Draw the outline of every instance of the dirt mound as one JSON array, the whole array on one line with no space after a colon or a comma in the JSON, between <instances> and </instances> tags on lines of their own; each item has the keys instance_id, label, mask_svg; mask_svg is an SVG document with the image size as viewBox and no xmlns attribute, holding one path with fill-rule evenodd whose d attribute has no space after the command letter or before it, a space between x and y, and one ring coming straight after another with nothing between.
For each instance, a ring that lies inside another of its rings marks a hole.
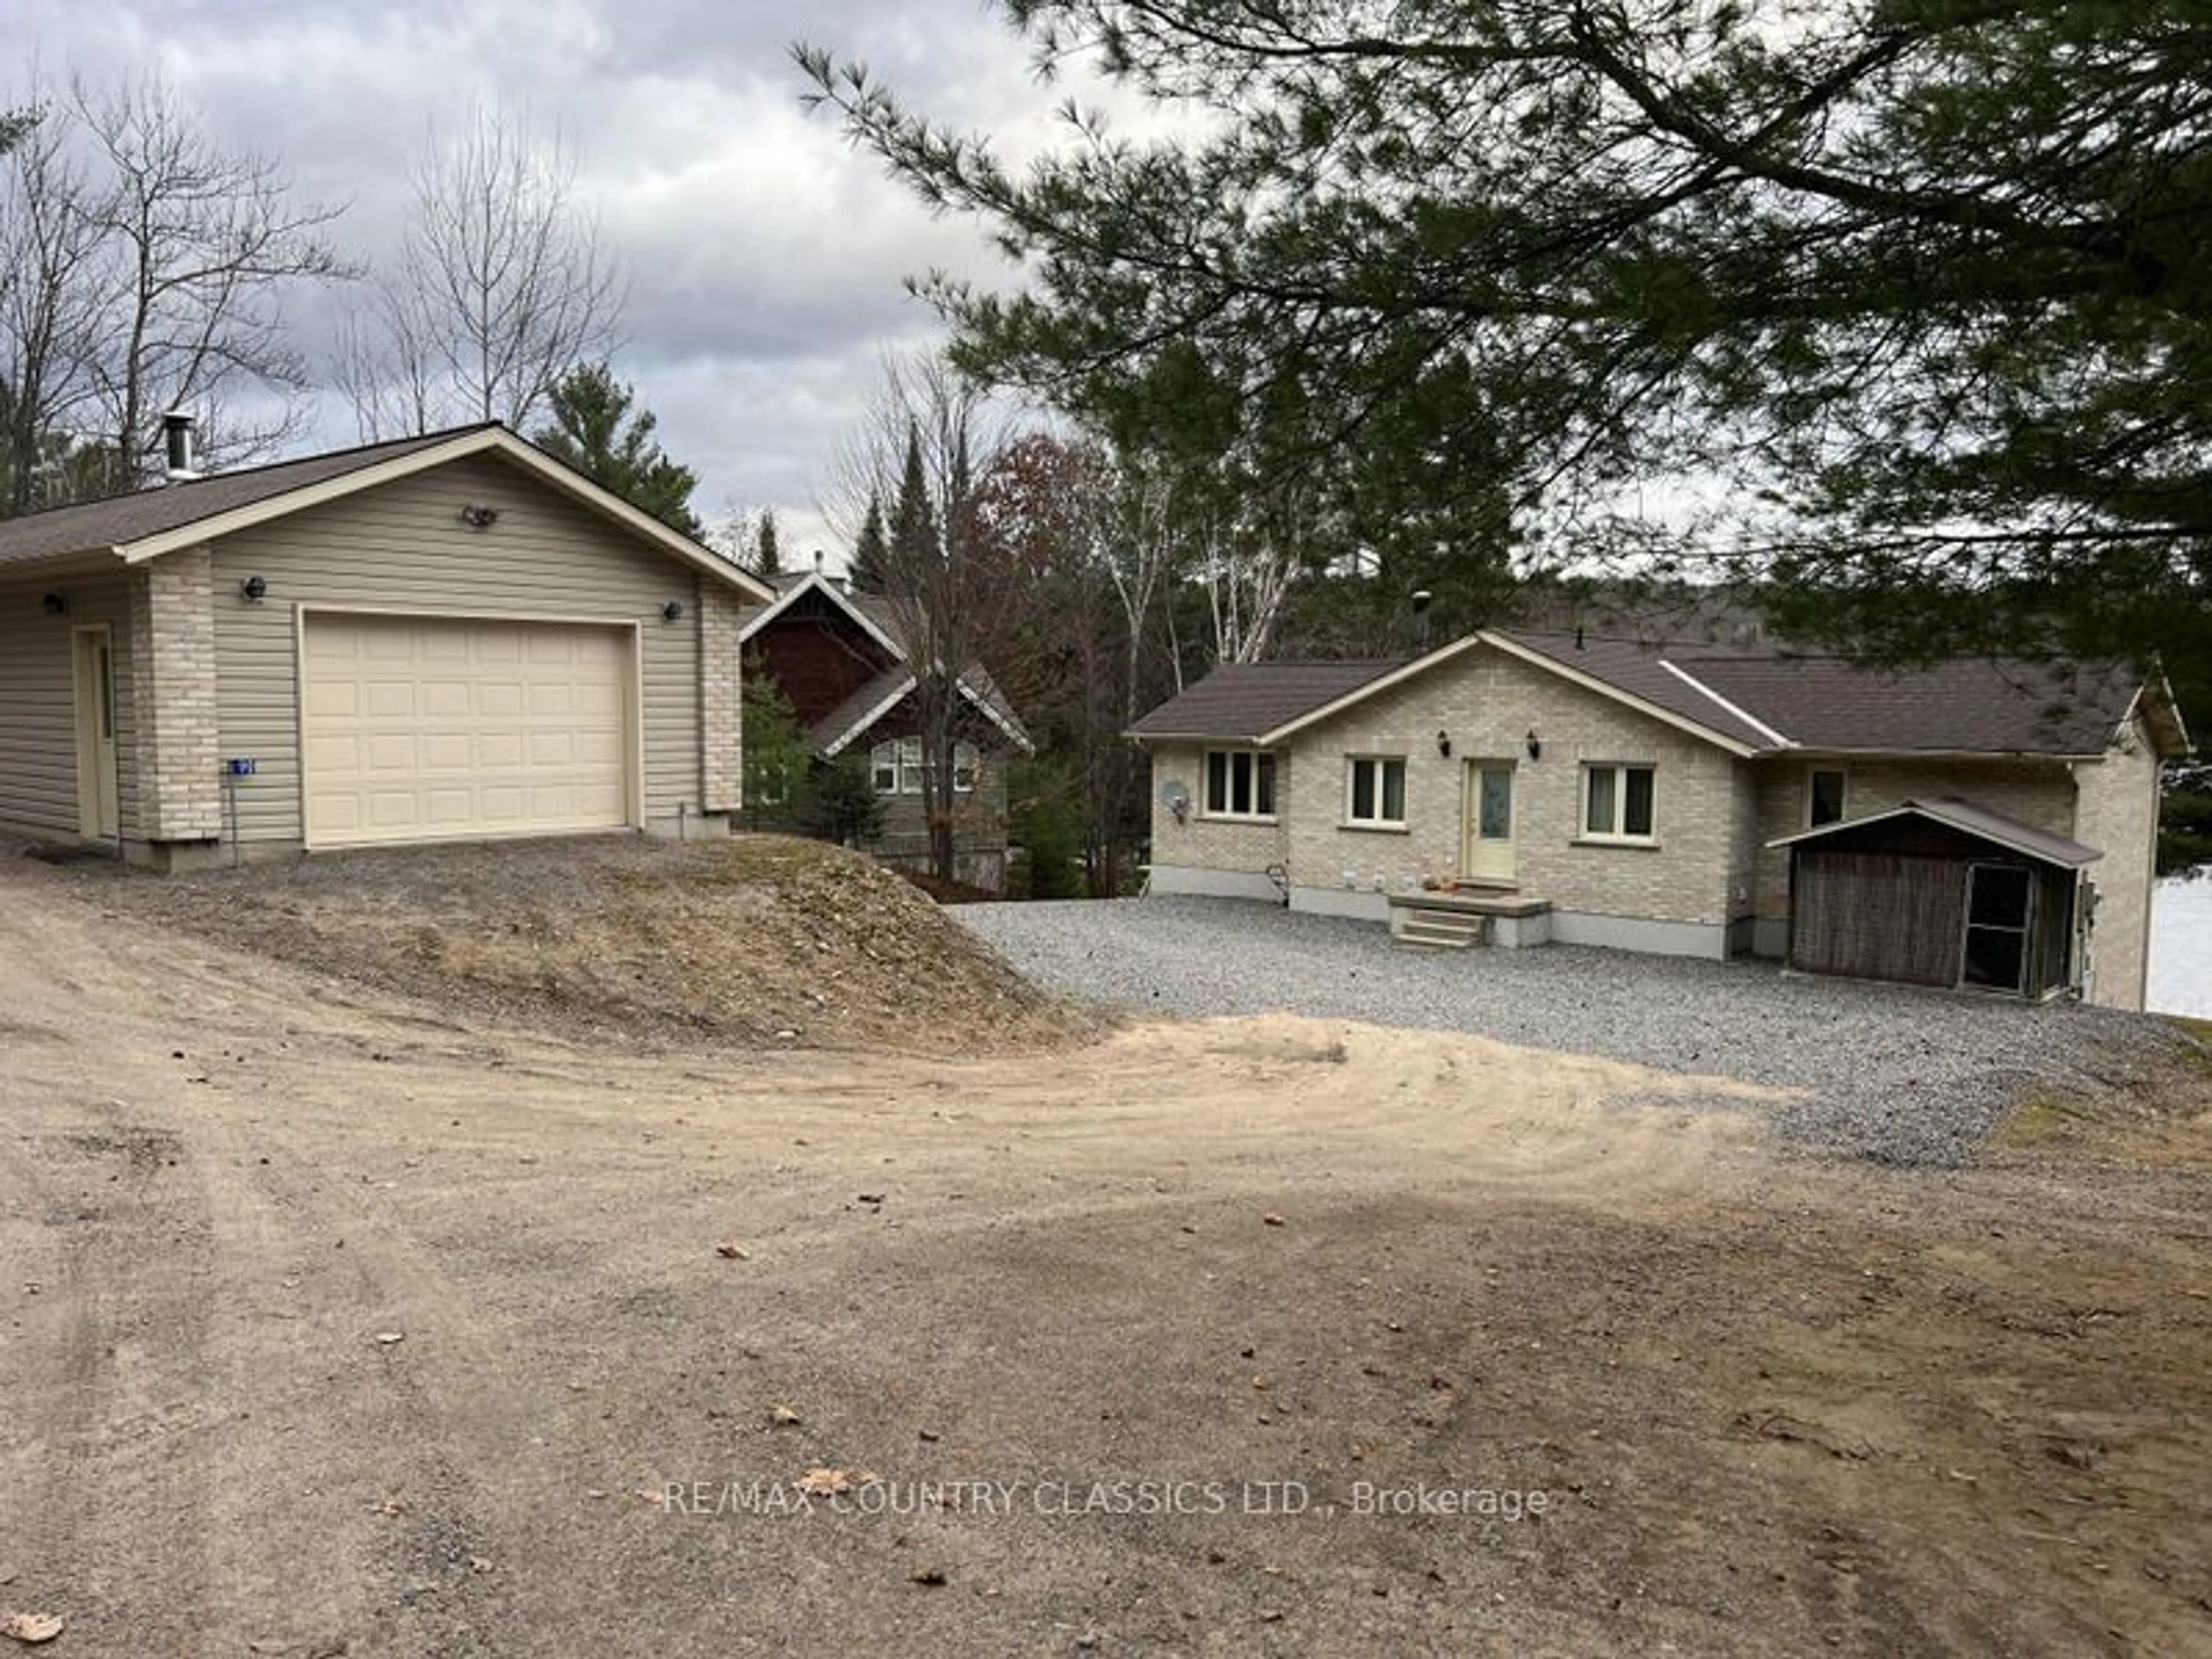
<instances>
[{"instance_id":1,"label":"dirt mound","mask_svg":"<svg viewBox=\"0 0 2212 1659\"><path fill-rule=\"evenodd\" d=\"M775 836L678 845L633 837L459 846L334 854L169 878L119 876L112 868L72 872L117 913L160 920L356 981L577 1036L962 1053L1069 1040L1086 1031L1082 1018L1036 991L909 883L860 856L820 843Z\"/></svg>"}]
</instances>

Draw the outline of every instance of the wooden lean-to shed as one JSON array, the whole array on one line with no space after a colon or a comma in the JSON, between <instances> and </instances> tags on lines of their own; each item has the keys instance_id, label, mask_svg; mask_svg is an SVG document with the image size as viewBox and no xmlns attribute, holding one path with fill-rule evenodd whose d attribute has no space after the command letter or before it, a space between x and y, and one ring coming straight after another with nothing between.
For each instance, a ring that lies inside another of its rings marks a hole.
<instances>
[{"instance_id":1,"label":"wooden lean-to shed","mask_svg":"<svg viewBox=\"0 0 2212 1659\"><path fill-rule=\"evenodd\" d=\"M1802 833L1771 844L1789 849L1791 920L1787 964L1799 971L2045 998L2071 989L2080 972L2082 872L2102 852L1966 801L1910 800L1892 811Z\"/></svg>"}]
</instances>

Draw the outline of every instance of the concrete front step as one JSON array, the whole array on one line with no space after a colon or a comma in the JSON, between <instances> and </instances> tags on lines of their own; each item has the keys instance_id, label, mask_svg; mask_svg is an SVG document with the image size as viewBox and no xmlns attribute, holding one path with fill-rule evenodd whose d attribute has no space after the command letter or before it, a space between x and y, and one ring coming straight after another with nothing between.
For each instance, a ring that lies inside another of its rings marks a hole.
<instances>
[{"instance_id":1,"label":"concrete front step","mask_svg":"<svg viewBox=\"0 0 2212 1659\"><path fill-rule=\"evenodd\" d=\"M1464 949L1486 942L1487 918L1455 916L1446 919L1415 914L1398 921L1393 936L1401 942L1431 947Z\"/></svg>"},{"instance_id":2,"label":"concrete front step","mask_svg":"<svg viewBox=\"0 0 2212 1659\"><path fill-rule=\"evenodd\" d=\"M1550 903L1510 892L1460 891L1392 895L1388 901L1392 936L1410 943L1462 948L1474 944L1513 948L1545 944L1550 937Z\"/></svg>"}]
</instances>

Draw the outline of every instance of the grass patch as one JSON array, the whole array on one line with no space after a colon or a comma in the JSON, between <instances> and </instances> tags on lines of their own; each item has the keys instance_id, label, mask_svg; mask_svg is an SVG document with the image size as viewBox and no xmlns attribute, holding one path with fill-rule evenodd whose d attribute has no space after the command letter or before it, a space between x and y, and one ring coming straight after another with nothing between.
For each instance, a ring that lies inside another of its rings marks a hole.
<instances>
[{"instance_id":1,"label":"grass patch","mask_svg":"<svg viewBox=\"0 0 2212 1659\"><path fill-rule=\"evenodd\" d=\"M2094 1114L2068 1097L2047 1091L2035 1091L2028 1094L2001 1124L1993 1138L1998 1144L2019 1148L2040 1147L2077 1138L2094 1120Z\"/></svg>"}]
</instances>

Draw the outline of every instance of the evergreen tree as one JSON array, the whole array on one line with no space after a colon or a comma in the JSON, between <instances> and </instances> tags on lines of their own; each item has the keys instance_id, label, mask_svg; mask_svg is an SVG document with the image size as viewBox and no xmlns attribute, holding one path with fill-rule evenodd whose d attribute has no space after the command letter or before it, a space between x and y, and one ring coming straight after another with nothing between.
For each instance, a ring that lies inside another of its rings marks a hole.
<instances>
[{"instance_id":1,"label":"evergreen tree","mask_svg":"<svg viewBox=\"0 0 2212 1659\"><path fill-rule=\"evenodd\" d=\"M810 782L811 755L792 703L756 656L748 656L743 665L741 692L743 795L746 823L751 828L784 828L801 822Z\"/></svg>"},{"instance_id":2,"label":"evergreen tree","mask_svg":"<svg viewBox=\"0 0 2212 1659\"><path fill-rule=\"evenodd\" d=\"M782 566L773 508L763 508L758 521L753 564L754 573L764 579L782 574Z\"/></svg>"},{"instance_id":3,"label":"evergreen tree","mask_svg":"<svg viewBox=\"0 0 2212 1659\"><path fill-rule=\"evenodd\" d=\"M904 586L912 586L915 577L936 562L939 552L936 517L925 471L919 424L909 424L899 489L890 521L887 570L899 572Z\"/></svg>"},{"instance_id":4,"label":"evergreen tree","mask_svg":"<svg viewBox=\"0 0 2212 1659\"><path fill-rule=\"evenodd\" d=\"M551 420L533 435L537 446L684 534L697 538L702 527L688 504L698 481L693 471L669 459L653 439L658 419L651 411L635 406L633 388L616 380L607 362L579 365L560 378L550 393Z\"/></svg>"},{"instance_id":5,"label":"evergreen tree","mask_svg":"<svg viewBox=\"0 0 2212 1659\"><path fill-rule=\"evenodd\" d=\"M872 495L848 570L848 584L854 592L880 594L884 590L888 551L888 543L879 496Z\"/></svg>"},{"instance_id":6,"label":"evergreen tree","mask_svg":"<svg viewBox=\"0 0 2212 1659\"><path fill-rule=\"evenodd\" d=\"M1034 277L1018 295L933 280L962 366L1100 419L1125 453L1133 437L1218 411L1244 466L1233 494L1310 483L1319 521L1404 522L1418 547L1444 493L1473 477L1548 536L1532 553L1558 566L1606 548L1649 570L1700 552L1804 600L1794 621L1866 648L2165 652L2179 681L2212 678L2212 268L2200 246L2212 215L2212 27L2199 7L2107 0L1850 0L1685 6L1674 0L1006 0L1001 9L1048 64L1091 51L1127 89L1208 115L1152 142L1087 143L1014 171L978 139L911 112L857 66L802 47L800 64L849 131L933 205L976 215ZM1726 483L1656 520L1642 509L1686 477ZM1493 558L1495 533L1451 544ZM1207 398L1179 405L1174 388L1197 381ZM1471 501L1468 532L1497 514Z\"/></svg>"}]
</instances>

